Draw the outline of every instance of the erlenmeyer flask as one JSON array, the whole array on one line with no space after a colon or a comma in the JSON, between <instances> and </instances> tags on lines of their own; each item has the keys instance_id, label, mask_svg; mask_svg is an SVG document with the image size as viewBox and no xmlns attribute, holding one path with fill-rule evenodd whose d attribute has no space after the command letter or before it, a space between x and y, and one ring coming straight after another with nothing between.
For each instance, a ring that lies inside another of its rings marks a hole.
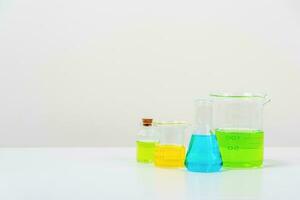
<instances>
[{"instance_id":1,"label":"erlenmeyer flask","mask_svg":"<svg viewBox=\"0 0 300 200\"><path fill-rule=\"evenodd\" d=\"M194 126L192 134L190 141L189 148L186 156L185 165L189 171L202 172L213 172L220 171L222 165L222 161L217 141L215 134L211 131L212 119L212 101L205 99L200 99L196 101L196 109Z\"/></svg>"}]
</instances>

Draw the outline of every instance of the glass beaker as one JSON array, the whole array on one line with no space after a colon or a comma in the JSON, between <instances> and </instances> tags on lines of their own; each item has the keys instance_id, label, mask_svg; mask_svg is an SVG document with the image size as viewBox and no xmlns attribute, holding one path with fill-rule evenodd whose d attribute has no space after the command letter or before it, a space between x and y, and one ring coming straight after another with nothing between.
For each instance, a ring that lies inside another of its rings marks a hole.
<instances>
[{"instance_id":1,"label":"glass beaker","mask_svg":"<svg viewBox=\"0 0 300 200\"><path fill-rule=\"evenodd\" d=\"M198 99L195 103L195 120L193 126L192 135L190 140L189 147L186 157L185 164L189 171L200 172L215 172L220 170L222 166L222 162L217 141L216 136L212 131L212 101L205 99Z\"/></svg>"},{"instance_id":2,"label":"glass beaker","mask_svg":"<svg viewBox=\"0 0 300 200\"><path fill-rule=\"evenodd\" d=\"M187 126L186 122L171 121L169 122L155 122L156 129L159 135L159 143L155 147L154 163L156 167L176 168L184 166L185 154L184 138Z\"/></svg>"},{"instance_id":3,"label":"glass beaker","mask_svg":"<svg viewBox=\"0 0 300 200\"><path fill-rule=\"evenodd\" d=\"M263 113L263 108L266 103L270 101L266 95L247 93L236 94L224 93L212 93L210 96L213 102L213 125L217 138L223 162L223 167L234 168L242 168L259 167L263 165L263 161L264 133L262 125Z\"/></svg>"}]
</instances>

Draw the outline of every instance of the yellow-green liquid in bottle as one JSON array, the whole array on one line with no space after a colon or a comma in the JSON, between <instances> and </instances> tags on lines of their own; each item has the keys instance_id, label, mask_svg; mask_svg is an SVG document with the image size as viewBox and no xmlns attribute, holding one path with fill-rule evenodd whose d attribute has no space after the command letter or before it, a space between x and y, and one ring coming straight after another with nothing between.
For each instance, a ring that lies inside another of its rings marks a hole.
<instances>
[{"instance_id":1,"label":"yellow-green liquid in bottle","mask_svg":"<svg viewBox=\"0 0 300 200\"><path fill-rule=\"evenodd\" d=\"M155 146L157 142L149 141L137 141L136 144L137 161L139 162L146 163L152 163L154 159L154 154Z\"/></svg>"},{"instance_id":2,"label":"yellow-green liquid in bottle","mask_svg":"<svg viewBox=\"0 0 300 200\"><path fill-rule=\"evenodd\" d=\"M223 163L223 167L232 168L242 168L261 167L263 163L263 155L264 133L262 130L240 129L216 129L216 134L218 142Z\"/></svg>"}]
</instances>

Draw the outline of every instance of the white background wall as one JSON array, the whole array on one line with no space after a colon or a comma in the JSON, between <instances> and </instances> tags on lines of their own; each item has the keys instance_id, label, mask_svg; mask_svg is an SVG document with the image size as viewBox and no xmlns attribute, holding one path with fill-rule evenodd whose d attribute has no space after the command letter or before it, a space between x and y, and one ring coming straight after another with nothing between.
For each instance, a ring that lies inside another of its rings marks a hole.
<instances>
[{"instance_id":1,"label":"white background wall","mask_svg":"<svg viewBox=\"0 0 300 200\"><path fill-rule=\"evenodd\" d=\"M164 120L174 119L191 121L193 117L193 99L216 90L242 90L268 93L272 100L265 110L265 120L266 142L268 146L300 145L299 121L300 113L300 0L254 0L250 1L230 0L190 1L156 0L149 1L133 0L89 0L85 1L65 0L26 0L0 0L0 146L122 146L133 145L139 120L144 116L151 116Z\"/></svg>"}]
</instances>

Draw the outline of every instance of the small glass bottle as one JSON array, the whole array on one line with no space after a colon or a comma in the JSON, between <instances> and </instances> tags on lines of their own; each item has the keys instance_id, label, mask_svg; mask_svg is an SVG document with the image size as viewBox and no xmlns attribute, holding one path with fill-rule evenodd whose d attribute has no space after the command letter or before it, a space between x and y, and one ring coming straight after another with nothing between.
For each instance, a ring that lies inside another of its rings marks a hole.
<instances>
[{"instance_id":1,"label":"small glass bottle","mask_svg":"<svg viewBox=\"0 0 300 200\"><path fill-rule=\"evenodd\" d=\"M157 135L155 132L153 125L153 119L142 119L143 124L141 129L137 136L136 145L136 153L137 161L143 163L152 163L154 158L154 152L155 146L157 142Z\"/></svg>"},{"instance_id":2,"label":"small glass bottle","mask_svg":"<svg viewBox=\"0 0 300 200\"><path fill-rule=\"evenodd\" d=\"M204 99L196 100L196 109L194 126L185 162L186 167L189 171L200 172L213 172L220 171L222 166L222 162L216 137L212 130L212 101Z\"/></svg>"}]
</instances>

